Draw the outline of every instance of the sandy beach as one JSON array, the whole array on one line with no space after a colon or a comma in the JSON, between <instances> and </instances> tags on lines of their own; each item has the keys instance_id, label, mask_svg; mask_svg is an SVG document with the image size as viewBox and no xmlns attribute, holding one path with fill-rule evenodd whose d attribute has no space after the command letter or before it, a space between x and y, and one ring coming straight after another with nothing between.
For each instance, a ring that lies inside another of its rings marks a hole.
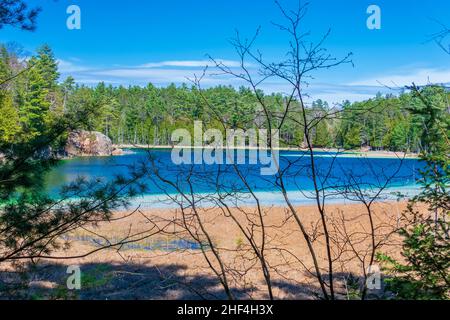
<instances>
[{"instance_id":1,"label":"sandy beach","mask_svg":"<svg viewBox=\"0 0 450 320\"><path fill-rule=\"evenodd\" d=\"M333 156L337 153L337 157L354 157L377 158L393 158L400 159L404 158L411 159L418 159L419 155L416 153L410 153L387 151L361 150L346 150L331 148L314 148L314 151L318 152L322 152L329 153ZM119 149L154 149L158 150L165 149L182 148L181 146L163 145L152 145L130 144L118 144L113 147ZM309 150L305 148L287 147L278 147L273 150L284 151L294 151L305 152ZM231 148L236 150L244 149L248 150L257 149L257 148L248 146L244 148L238 147L236 146ZM214 147L206 146L200 147L192 146L192 149L211 149ZM269 150L266 148L258 148L261 150ZM319 156L324 156L322 155L316 155Z\"/></svg>"}]
</instances>

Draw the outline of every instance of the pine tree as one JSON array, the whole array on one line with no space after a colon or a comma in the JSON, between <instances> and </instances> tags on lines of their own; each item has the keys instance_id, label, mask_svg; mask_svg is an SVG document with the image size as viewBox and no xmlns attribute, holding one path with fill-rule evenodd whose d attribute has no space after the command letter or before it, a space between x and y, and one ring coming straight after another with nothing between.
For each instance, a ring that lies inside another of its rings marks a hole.
<instances>
[{"instance_id":1,"label":"pine tree","mask_svg":"<svg viewBox=\"0 0 450 320\"><path fill-rule=\"evenodd\" d=\"M38 71L44 81L44 88L50 90L56 88L58 77L59 79L58 65L53 52L51 48L47 45L44 45L38 49L37 54L37 63L35 67Z\"/></svg>"},{"instance_id":2,"label":"pine tree","mask_svg":"<svg viewBox=\"0 0 450 320\"><path fill-rule=\"evenodd\" d=\"M13 105L12 97L6 92L2 92L0 95L0 143L11 143L20 131L19 119L17 111Z\"/></svg>"},{"instance_id":3,"label":"pine tree","mask_svg":"<svg viewBox=\"0 0 450 320\"><path fill-rule=\"evenodd\" d=\"M347 132L344 137L344 148L348 149L352 149L357 148L361 146L361 126L357 124L353 126Z\"/></svg>"},{"instance_id":4,"label":"pine tree","mask_svg":"<svg viewBox=\"0 0 450 320\"><path fill-rule=\"evenodd\" d=\"M27 76L27 88L24 105L20 107L20 121L24 130L24 135L23 139L26 141L30 141L45 132L46 124L50 103L48 99L49 92L48 80L44 79L41 69L38 67L40 62L35 56L29 60L28 66L29 70Z\"/></svg>"},{"instance_id":5,"label":"pine tree","mask_svg":"<svg viewBox=\"0 0 450 320\"><path fill-rule=\"evenodd\" d=\"M378 254L378 258L384 265L384 270L392 276L386 280L388 290L394 293L397 299L450 299L450 221L450 193L448 189L450 185L450 160L448 156L450 152L450 116L444 99L445 93L443 88L434 86L421 89L414 86L412 89L413 93L413 113L422 120L423 128L422 140L424 148L421 154L421 160L425 162L425 167L421 172L421 178L419 182L422 186L421 192L409 202L407 210L404 215L406 224L399 232L403 239L402 254L404 261L400 262L385 254ZM425 205L428 211L424 213L420 210L416 210L416 204Z\"/></svg>"}]
</instances>

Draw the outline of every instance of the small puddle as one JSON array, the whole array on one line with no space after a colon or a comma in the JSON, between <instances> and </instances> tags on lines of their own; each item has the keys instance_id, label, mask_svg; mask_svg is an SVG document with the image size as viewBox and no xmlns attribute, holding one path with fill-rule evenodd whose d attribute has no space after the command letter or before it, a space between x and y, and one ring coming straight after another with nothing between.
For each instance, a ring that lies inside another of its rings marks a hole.
<instances>
[{"instance_id":1,"label":"small puddle","mask_svg":"<svg viewBox=\"0 0 450 320\"><path fill-rule=\"evenodd\" d=\"M201 248L199 243L183 239L173 239L169 240L161 239L155 239L151 240L142 241L127 243L120 246L124 250L133 250L156 251L154 250L163 251L170 251L193 250L200 250ZM105 239L102 238L84 235L81 236L65 235L60 238L66 241L78 241L91 244L92 245L98 247L109 245L111 243L117 243L124 240L122 238L118 238L114 237L109 239L110 243ZM205 243L203 247L208 247Z\"/></svg>"}]
</instances>

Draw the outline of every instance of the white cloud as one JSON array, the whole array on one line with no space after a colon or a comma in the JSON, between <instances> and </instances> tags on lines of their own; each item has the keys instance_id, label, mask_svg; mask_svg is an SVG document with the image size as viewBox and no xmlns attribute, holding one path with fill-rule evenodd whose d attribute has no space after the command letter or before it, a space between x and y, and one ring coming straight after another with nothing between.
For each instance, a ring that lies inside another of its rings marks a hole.
<instances>
[{"instance_id":1,"label":"white cloud","mask_svg":"<svg viewBox=\"0 0 450 320\"><path fill-rule=\"evenodd\" d=\"M109 78L117 82L140 84L145 84L150 82L157 85L162 85L172 83L183 83L189 82L189 79L193 79L196 74L199 76L203 73L202 69L194 70L196 69L188 69L190 70L175 68L176 69L154 68L116 68L114 69L92 70L85 73L92 77ZM208 81L208 77L204 78L205 82Z\"/></svg>"},{"instance_id":2,"label":"white cloud","mask_svg":"<svg viewBox=\"0 0 450 320\"><path fill-rule=\"evenodd\" d=\"M113 65L109 68L95 68L82 66L68 60L58 59L59 69L64 77L70 75L74 77L78 82L88 84L84 79L89 79L90 84L94 83L95 79L99 79L98 82L105 81L106 78L110 83L119 84L131 84L144 85L151 82L157 85L165 85L171 83L180 83L187 82L196 75L199 76L203 74L205 66L213 67L213 63L209 60L177 60L154 62L136 66L125 66ZM210 72L203 78L204 83L229 84L236 83L236 79L231 77L221 76L212 77ZM216 63L222 63L232 68L239 66L239 62L230 60L219 59Z\"/></svg>"},{"instance_id":3,"label":"white cloud","mask_svg":"<svg viewBox=\"0 0 450 320\"><path fill-rule=\"evenodd\" d=\"M86 68L78 65L70 61L61 59L57 59L58 67L59 72L64 73L77 72L86 70Z\"/></svg>"},{"instance_id":4,"label":"white cloud","mask_svg":"<svg viewBox=\"0 0 450 320\"><path fill-rule=\"evenodd\" d=\"M206 66L210 67L216 65L210 60L172 60L170 61L152 62L141 65L138 67L147 68L154 68L169 67L173 67L202 68ZM220 64L223 64L229 67L239 67L241 62L231 60L217 59L216 62Z\"/></svg>"},{"instance_id":5,"label":"white cloud","mask_svg":"<svg viewBox=\"0 0 450 320\"><path fill-rule=\"evenodd\" d=\"M196 75L201 75L205 66L212 66L211 60L176 60L155 62L134 66L121 66L113 65L109 68L93 68L80 65L76 62L59 59L60 70L63 76L73 75L77 82L92 85L101 82L109 83L115 85L145 85L152 83L157 86L163 86L173 83L177 84L186 83ZM450 81L450 70L422 69L417 69L413 72L400 71L395 74L360 80L345 84L312 82L309 87L304 88L309 97L306 101L321 99L327 101L331 104L340 103L345 100L354 101L359 101L372 98L378 93L398 93L397 87L401 87L413 83L422 84L430 82L441 83ZM244 80L228 75L213 75L218 72L214 68L210 68L202 81L204 87L210 87L218 85L231 85L235 87L248 85ZM284 82L268 79L260 87L267 93L279 92L289 94L290 86ZM230 60L219 60L217 61L238 71L239 62ZM256 78L260 77L255 69L251 68ZM394 91L387 87L393 87Z\"/></svg>"},{"instance_id":6,"label":"white cloud","mask_svg":"<svg viewBox=\"0 0 450 320\"><path fill-rule=\"evenodd\" d=\"M405 72L401 72L396 74L386 75L360 80L353 82L349 83L349 85L367 85L397 87L402 87L413 84L413 82L418 85L423 85L433 83L450 83L450 69L429 69L417 69L413 71Z\"/></svg>"},{"instance_id":7,"label":"white cloud","mask_svg":"<svg viewBox=\"0 0 450 320\"><path fill-rule=\"evenodd\" d=\"M120 82L116 82L109 80L105 79L101 79L97 78L99 79L77 79L77 81L75 82L81 83L87 85L95 85L101 82L102 82L106 84L110 84L115 85L121 84Z\"/></svg>"}]
</instances>

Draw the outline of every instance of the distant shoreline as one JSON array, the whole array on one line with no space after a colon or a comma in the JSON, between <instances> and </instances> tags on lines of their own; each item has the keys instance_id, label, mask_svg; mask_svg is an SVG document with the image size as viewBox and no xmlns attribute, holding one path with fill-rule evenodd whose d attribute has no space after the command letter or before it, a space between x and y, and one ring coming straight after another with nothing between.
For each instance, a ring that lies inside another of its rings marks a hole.
<instances>
[{"instance_id":1,"label":"distant shoreline","mask_svg":"<svg viewBox=\"0 0 450 320\"><path fill-rule=\"evenodd\" d=\"M410 153L387 151L374 151L370 150L366 151L360 150L347 150L343 151L338 149L332 148L313 148L314 151L319 152L339 153L338 157L356 157L379 158L395 158L399 159L404 157L407 159L418 159L419 155L415 153ZM122 149L167 149L182 148L182 146L160 145L144 145L122 144L114 145L114 147ZM285 147L279 147L274 150L283 151L299 151L304 152L309 150L305 148ZM198 149L202 148L207 149L213 148L209 146L197 147L192 145L191 149ZM233 147L232 149L241 150L245 148L239 147ZM256 149L256 147L246 147L245 149L252 150ZM264 148L263 150L268 150L268 148Z\"/></svg>"}]
</instances>

